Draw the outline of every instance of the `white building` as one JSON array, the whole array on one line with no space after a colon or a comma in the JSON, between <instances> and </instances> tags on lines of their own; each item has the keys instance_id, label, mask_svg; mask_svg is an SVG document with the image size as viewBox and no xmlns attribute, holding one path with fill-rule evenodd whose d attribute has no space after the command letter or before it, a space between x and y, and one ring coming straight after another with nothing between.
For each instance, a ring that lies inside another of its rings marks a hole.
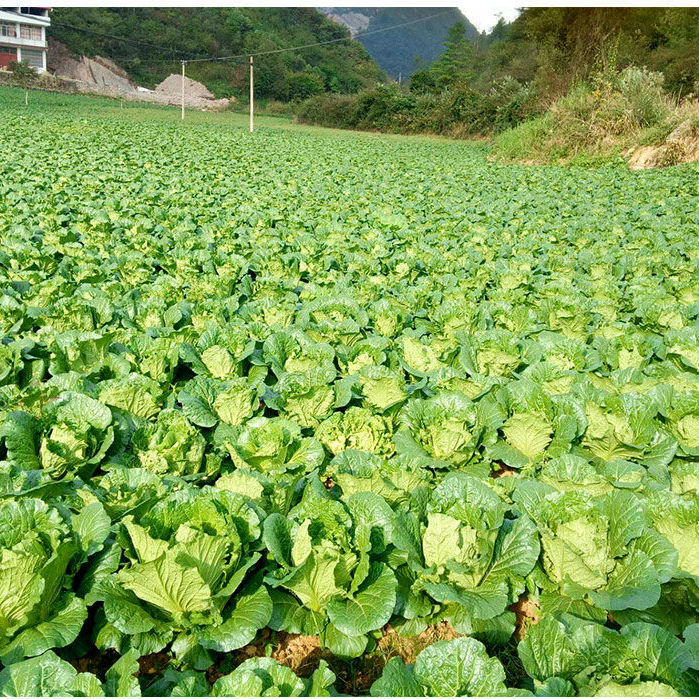
<instances>
[{"instance_id":1,"label":"white building","mask_svg":"<svg viewBox=\"0 0 699 699\"><path fill-rule=\"evenodd\" d=\"M0 69L12 61L25 62L40 72L47 71L47 52L48 48L46 30L50 24L49 12L50 8L24 7L0 7Z\"/></svg>"}]
</instances>

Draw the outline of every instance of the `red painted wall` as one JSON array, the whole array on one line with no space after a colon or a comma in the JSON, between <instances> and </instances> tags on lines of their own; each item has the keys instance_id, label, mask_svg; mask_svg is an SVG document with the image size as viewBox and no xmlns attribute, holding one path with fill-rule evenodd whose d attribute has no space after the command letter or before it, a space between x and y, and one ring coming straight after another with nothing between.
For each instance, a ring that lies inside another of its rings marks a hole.
<instances>
[{"instance_id":1,"label":"red painted wall","mask_svg":"<svg viewBox=\"0 0 699 699\"><path fill-rule=\"evenodd\" d=\"M0 47L0 67L5 67L11 62L17 60L16 50L10 54L7 47Z\"/></svg>"}]
</instances>

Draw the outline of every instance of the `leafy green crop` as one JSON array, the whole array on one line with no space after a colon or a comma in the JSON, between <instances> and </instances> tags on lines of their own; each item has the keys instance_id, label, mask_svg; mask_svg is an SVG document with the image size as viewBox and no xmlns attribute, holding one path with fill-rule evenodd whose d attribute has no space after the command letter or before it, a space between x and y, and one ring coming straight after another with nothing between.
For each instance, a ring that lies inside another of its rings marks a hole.
<instances>
[{"instance_id":1,"label":"leafy green crop","mask_svg":"<svg viewBox=\"0 0 699 699\"><path fill-rule=\"evenodd\" d=\"M459 638L426 646L412 665L393 658L370 690L376 696L696 694L699 610L699 376L695 166L632 175L624 169L529 168L488 164L480 145L266 126L250 137L230 115L190 115L181 125L168 110L112 107L101 101L34 94L23 117L15 91L0 93L3 153L0 178L0 695L318 696L352 689L342 669L373 657L388 626L406 638L447 623ZM316 637L322 660L298 675L278 661L277 642L298 635ZM540 622L526 629L513 661L517 603L524 598L539 606Z\"/></svg>"}]
</instances>

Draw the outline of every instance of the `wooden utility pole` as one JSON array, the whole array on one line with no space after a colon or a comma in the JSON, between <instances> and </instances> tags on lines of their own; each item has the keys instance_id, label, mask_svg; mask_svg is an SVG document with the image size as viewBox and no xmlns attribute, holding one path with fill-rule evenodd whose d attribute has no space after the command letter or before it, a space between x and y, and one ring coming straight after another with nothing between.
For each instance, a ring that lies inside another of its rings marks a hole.
<instances>
[{"instance_id":1,"label":"wooden utility pole","mask_svg":"<svg viewBox=\"0 0 699 699\"><path fill-rule=\"evenodd\" d=\"M250 68L249 83L249 130L252 134L254 130L254 118L253 114L254 108L254 71L253 56L250 56L250 60L249 64Z\"/></svg>"},{"instance_id":2,"label":"wooden utility pole","mask_svg":"<svg viewBox=\"0 0 699 699\"><path fill-rule=\"evenodd\" d=\"M185 63L184 59L181 63L182 72L181 87L181 119L184 120L185 116Z\"/></svg>"}]
</instances>

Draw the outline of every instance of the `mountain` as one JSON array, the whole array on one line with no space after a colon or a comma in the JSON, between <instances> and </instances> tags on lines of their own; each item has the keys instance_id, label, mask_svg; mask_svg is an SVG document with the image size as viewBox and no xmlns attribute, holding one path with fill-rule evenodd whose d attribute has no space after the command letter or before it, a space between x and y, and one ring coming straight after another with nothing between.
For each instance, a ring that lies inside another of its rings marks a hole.
<instances>
[{"instance_id":1,"label":"mountain","mask_svg":"<svg viewBox=\"0 0 699 699\"><path fill-rule=\"evenodd\" d=\"M287 101L325 92L354 93L386 77L360 43L350 40L350 32L312 8L205 8L187 7L165 8L62 8L53 9L49 36L63 44L76 56L100 56L113 60L126 71L131 79L150 88L174 72L179 73L181 60L213 56L230 56L331 41L345 37L349 40L296 51L260 56L255 59L255 86L258 97ZM187 76L204 83L217 97L245 97L247 86L247 60L243 58L226 61L206 61L187 63Z\"/></svg>"},{"instance_id":2,"label":"mountain","mask_svg":"<svg viewBox=\"0 0 699 699\"><path fill-rule=\"evenodd\" d=\"M395 79L407 77L421 65L428 65L438 58L444 50L443 43L449 29L457 22L462 22L466 28L468 38L475 38L479 32L457 8L439 7L370 7L366 8L348 7L325 8L317 9L333 20L348 28L354 37L359 34L358 39L383 70ZM386 31L381 31L393 26L408 23L412 23ZM371 32L365 36L361 36L365 32Z\"/></svg>"}]
</instances>

